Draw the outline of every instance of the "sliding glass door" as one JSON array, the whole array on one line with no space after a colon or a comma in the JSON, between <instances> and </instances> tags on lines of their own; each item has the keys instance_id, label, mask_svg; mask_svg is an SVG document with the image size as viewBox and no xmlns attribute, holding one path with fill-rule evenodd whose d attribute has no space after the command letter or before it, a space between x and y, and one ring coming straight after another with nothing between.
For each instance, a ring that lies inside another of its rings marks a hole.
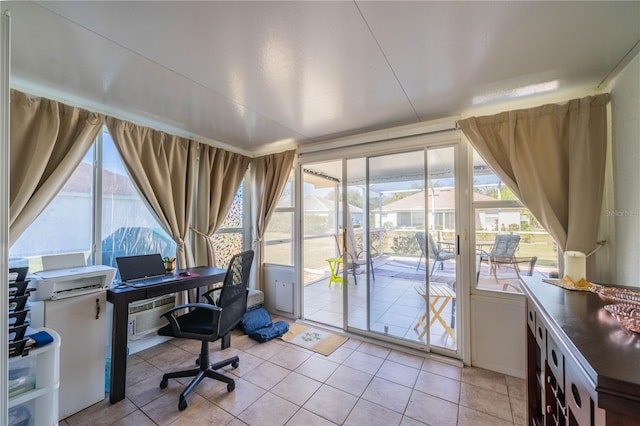
<instances>
[{"instance_id":1,"label":"sliding glass door","mask_svg":"<svg viewBox=\"0 0 640 426\"><path fill-rule=\"evenodd\" d=\"M303 242L304 286L303 315L305 319L417 348L436 347L454 351L457 347L456 291L457 259L455 147L446 146L379 155L374 155L303 165Z\"/></svg>"}]
</instances>

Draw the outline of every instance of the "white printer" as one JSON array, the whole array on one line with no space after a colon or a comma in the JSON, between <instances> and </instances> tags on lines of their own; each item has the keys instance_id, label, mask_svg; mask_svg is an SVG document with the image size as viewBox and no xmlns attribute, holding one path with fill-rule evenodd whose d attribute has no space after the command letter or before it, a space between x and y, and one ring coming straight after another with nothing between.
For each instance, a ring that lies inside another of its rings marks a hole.
<instances>
[{"instance_id":1,"label":"white printer","mask_svg":"<svg viewBox=\"0 0 640 426\"><path fill-rule=\"evenodd\" d=\"M33 275L32 285L36 287L29 298L33 301L55 300L105 290L112 284L117 269L102 265L86 265L83 253L76 253L67 255L53 256L43 256L43 265L45 269Z\"/></svg>"}]
</instances>

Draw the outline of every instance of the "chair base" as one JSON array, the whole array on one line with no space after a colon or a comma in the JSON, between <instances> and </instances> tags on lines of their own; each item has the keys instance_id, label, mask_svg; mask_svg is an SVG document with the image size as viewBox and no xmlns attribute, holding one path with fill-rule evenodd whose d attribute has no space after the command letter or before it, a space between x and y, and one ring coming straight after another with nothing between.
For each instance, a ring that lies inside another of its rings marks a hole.
<instances>
[{"instance_id":1,"label":"chair base","mask_svg":"<svg viewBox=\"0 0 640 426\"><path fill-rule=\"evenodd\" d=\"M188 405L186 399L187 395L205 378L211 378L226 383L228 392L235 390L235 383L234 379L217 372L221 368L231 364L234 369L239 365L239 357L235 356L210 365L209 358L208 341L202 341L201 352L197 361L199 368L167 373L164 374L159 387L163 389L168 386L168 379L174 378L195 377L187 386L180 395L178 407L180 411L184 410Z\"/></svg>"}]
</instances>

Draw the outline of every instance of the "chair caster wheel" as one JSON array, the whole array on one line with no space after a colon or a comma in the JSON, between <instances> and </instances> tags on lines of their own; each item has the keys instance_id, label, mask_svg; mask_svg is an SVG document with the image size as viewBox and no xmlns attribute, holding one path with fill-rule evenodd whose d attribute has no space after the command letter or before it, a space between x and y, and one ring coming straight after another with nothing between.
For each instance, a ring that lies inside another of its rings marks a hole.
<instances>
[{"instance_id":1,"label":"chair caster wheel","mask_svg":"<svg viewBox=\"0 0 640 426\"><path fill-rule=\"evenodd\" d=\"M235 383L232 382L227 385L227 388L228 392L232 392L235 388Z\"/></svg>"},{"instance_id":2,"label":"chair caster wheel","mask_svg":"<svg viewBox=\"0 0 640 426\"><path fill-rule=\"evenodd\" d=\"M187 408L187 404L188 406L186 399L182 398L179 401L178 407L179 411L182 411Z\"/></svg>"},{"instance_id":3,"label":"chair caster wheel","mask_svg":"<svg viewBox=\"0 0 640 426\"><path fill-rule=\"evenodd\" d=\"M238 367L239 363L240 362L234 362L231 364L234 369Z\"/></svg>"},{"instance_id":4,"label":"chair caster wheel","mask_svg":"<svg viewBox=\"0 0 640 426\"><path fill-rule=\"evenodd\" d=\"M168 379L164 378L161 380L160 387L162 389L163 389L167 387L168 385Z\"/></svg>"}]
</instances>

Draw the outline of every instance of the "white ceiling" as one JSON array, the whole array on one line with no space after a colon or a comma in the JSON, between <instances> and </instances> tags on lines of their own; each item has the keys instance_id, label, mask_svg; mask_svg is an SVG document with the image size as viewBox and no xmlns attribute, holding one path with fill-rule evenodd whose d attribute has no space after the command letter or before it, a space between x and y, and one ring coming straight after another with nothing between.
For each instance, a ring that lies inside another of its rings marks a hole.
<instances>
[{"instance_id":1,"label":"white ceiling","mask_svg":"<svg viewBox=\"0 0 640 426\"><path fill-rule=\"evenodd\" d=\"M243 152L252 153L460 114L481 106L531 96L534 91L567 93L598 88L640 39L640 2L398 2L394 1L282 2L98 2L46 2L2 2L12 15L12 86L33 93L51 96L146 125L210 141L218 141Z\"/></svg>"}]
</instances>

